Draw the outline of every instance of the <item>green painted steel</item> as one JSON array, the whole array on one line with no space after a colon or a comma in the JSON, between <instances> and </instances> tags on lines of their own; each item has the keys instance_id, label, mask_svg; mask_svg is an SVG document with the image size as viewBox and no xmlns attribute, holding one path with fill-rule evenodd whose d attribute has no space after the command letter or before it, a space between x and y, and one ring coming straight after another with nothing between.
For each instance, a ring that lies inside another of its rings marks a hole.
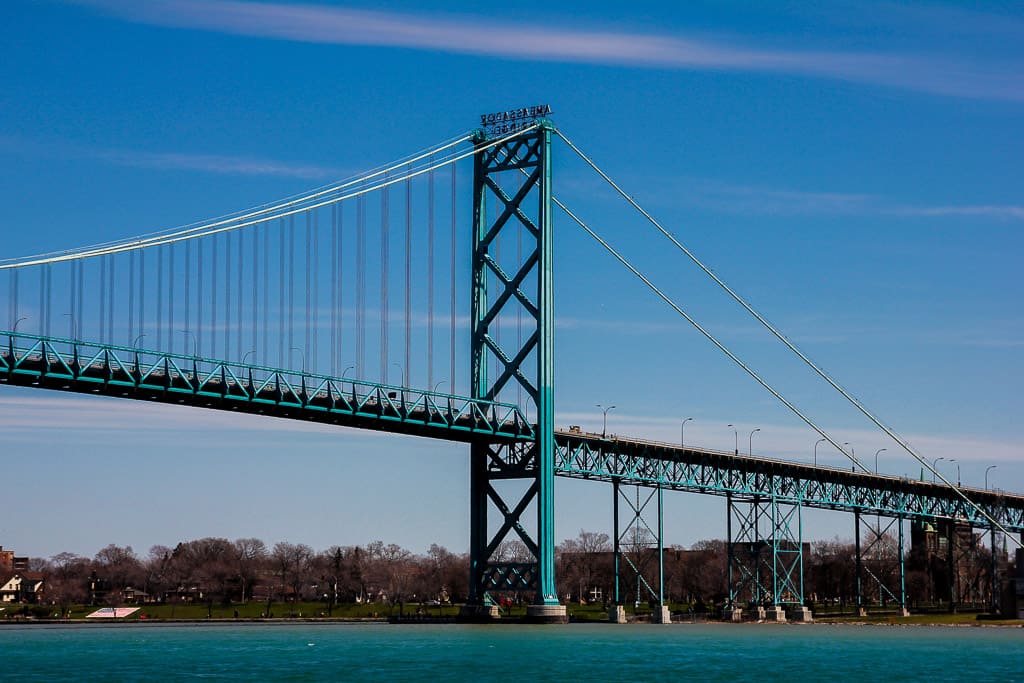
<instances>
[{"instance_id":1,"label":"green painted steel","mask_svg":"<svg viewBox=\"0 0 1024 683\"><path fill-rule=\"evenodd\" d=\"M978 528L986 528L991 524L947 486L915 479L856 472L801 463L737 455L732 452L687 447L671 444L624 438L603 438L598 435L559 430L556 434L557 458L554 471L559 476L655 487L661 484L667 489L725 496L729 494L740 497L773 496L808 507L866 513L917 520L949 519ZM1009 530L1024 532L1024 495L963 487L970 497Z\"/></svg>"},{"instance_id":2,"label":"green painted steel","mask_svg":"<svg viewBox=\"0 0 1024 683\"><path fill-rule=\"evenodd\" d=\"M478 132L474 141L481 153L475 154L474 181L472 277L471 386L473 398L490 402L516 384L524 390L536 412L535 431L528 443L510 444L478 439L471 446L470 516L471 604L486 604L489 590L533 591L535 605L558 605L554 569L554 334L552 269L551 148L552 125L541 119L537 127L492 147L485 131ZM513 272L506 272L496 253L499 236L518 232L528 250ZM533 323L510 353L507 349L511 342L492 333L504 316L518 314ZM532 557L513 562L494 560L495 550L512 534L527 547ZM521 479L526 489L522 495L511 495L495 481ZM489 533L489 510L494 507L503 518L497 533ZM501 182L502 174L514 180L518 189L507 193ZM524 517L531 505L536 508L536 525L526 524ZM491 200L497 203L496 218L489 218ZM496 377L488 375L491 365L497 368Z\"/></svg>"},{"instance_id":3,"label":"green painted steel","mask_svg":"<svg viewBox=\"0 0 1024 683\"><path fill-rule=\"evenodd\" d=\"M0 378L7 383L85 393L129 397L256 413L469 442L481 437L509 441L535 438L535 429L516 405L389 385L155 351L18 333L0 332Z\"/></svg>"}]
</instances>

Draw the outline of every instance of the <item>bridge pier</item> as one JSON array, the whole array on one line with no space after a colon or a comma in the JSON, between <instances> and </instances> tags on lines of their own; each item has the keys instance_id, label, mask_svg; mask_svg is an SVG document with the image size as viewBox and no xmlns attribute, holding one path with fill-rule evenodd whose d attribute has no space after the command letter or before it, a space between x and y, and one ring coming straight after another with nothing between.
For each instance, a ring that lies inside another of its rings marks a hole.
<instances>
[{"instance_id":1,"label":"bridge pier","mask_svg":"<svg viewBox=\"0 0 1024 683\"><path fill-rule=\"evenodd\" d=\"M803 606L802 526L799 501L781 500L774 495L766 497L755 494L748 499L737 500L732 493L727 493L727 571L729 590L726 619L737 620L736 612L745 601L751 608L750 618L761 620L779 620L785 618L784 605Z\"/></svg>"},{"instance_id":2,"label":"bridge pier","mask_svg":"<svg viewBox=\"0 0 1024 683\"><path fill-rule=\"evenodd\" d=\"M653 604L652 623L671 623L670 612L664 601L664 491L660 484L642 499L639 484L635 488L635 502L622 492L618 479L612 480L613 505L613 539L615 602L608 619L614 623L624 623L625 617L621 587L623 558L632 571L636 580L635 608L639 608L642 601L641 597L645 588ZM657 561L658 581L656 589L643 573L650 559L651 535L654 542ZM656 496L657 500L656 512L657 516L656 532L643 515ZM620 498L626 502L630 512L629 522L623 531L620 526ZM624 541L630 551L623 555L622 546Z\"/></svg>"}]
</instances>

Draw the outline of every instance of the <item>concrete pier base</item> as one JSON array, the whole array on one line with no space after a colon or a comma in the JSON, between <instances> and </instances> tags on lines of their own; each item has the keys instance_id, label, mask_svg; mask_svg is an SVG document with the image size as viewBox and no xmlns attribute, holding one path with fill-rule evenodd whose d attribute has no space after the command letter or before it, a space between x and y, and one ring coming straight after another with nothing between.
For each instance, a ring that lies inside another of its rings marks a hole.
<instances>
[{"instance_id":1,"label":"concrete pier base","mask_svg":"<svg viewBox=\"0 0 1024 683\"><path fill-rule=\"evenodd\" d=\"M655 607L652 617L652 623L669 624L671 623L671 615L669 607L665 606Z\"/></svg>"},{"instance_id":2,"label":"concrete pier base","mask_svg":"<svg viewBox=\"0 0 1024 683\"><path fill-rule=\"evenodd\" d=\"M790 608L789 615L790 621L808 623L813 622L813 616L811 610L804 606L794 606Z\"/></svg>"},{"instance_id":3,"label":"concrete pier base","mask_svg":"<svg viewBox=\"0 0 1024 683\"><path fill-rule=\"evenodd\" d=\"M787 620L785 611L781 606L776 605L768 607L765 613L765 621L772 622L783 623Z\"/></svg>"},{"instance_id":4,"label":"concrete pier base","mask_svg":"<svg viewBox=\"0 0 1024 683\"><path fill-rule=\"evenodd\" d=\"M608 618L610 623L621 624L626 624L626 619L625 608L621 605L614 605L609 608Z\"/></svg>"},{"instance_id":5,"label":"concrete pier base","mask_svg":"<svg viewBox=\"0 0 1024 683\"><path fill-rule=\"evenodd\" d=\"M563 624L568 622L567 608L563 605L529 605L527 609L526 621L535 623Z\"/></svg>"},{"instance_id":6,"label":"concrete pier base","mask_svg":"<svg viewBox=\"0 0 1024 683\"><path fill-rule=\"evenodd\" d=\"M901 607L898 611L898 617L908 617L911 615L910 614L909 610L905 607Z\"/></svg>"},{"instance_id":7,"label":"concrete pier base","mask_svg":"<svg viewBox=\"0 0 1024 683\"><path fill-rule=\"evenodd\" d=\"M457 620L463 622L488 622L500 620L500 614L498 605L476 605L466 604L461 607L458 615Z\"/></svg>"},{"instance_id":8,"label":"concrete pier base","mask_svg":"<svg viewBox=\"0 0 1024 683\"><path fill-rule=\"evenodd\" d=\"M861 618L867 617L868 615L867 609L863 607L859 607L857 610L857 616Z\"/></svg>"},{"instance_id":9,"label":"concrete pier base","mask_svg":"<svg viewBox=\"0 0 1024 683\"><path fill-rule=\"evenodd\" d=\"M743 617L743 612L742 608L736 607L726 607L723 611L723 621L736 622L741 622Z\"/></svg>"},{"instance_id":10,"label":"concrete pier base","mask_svg":"<svg viewBox=\"0 0 1024 683\"><path fill-rule=\"evenodd\" d=\"M760 622L765 620L766 616L766 609L762 606L758 606L750 609L748 616L748 620L756 621Z\"/></svg>"}]
</instances>

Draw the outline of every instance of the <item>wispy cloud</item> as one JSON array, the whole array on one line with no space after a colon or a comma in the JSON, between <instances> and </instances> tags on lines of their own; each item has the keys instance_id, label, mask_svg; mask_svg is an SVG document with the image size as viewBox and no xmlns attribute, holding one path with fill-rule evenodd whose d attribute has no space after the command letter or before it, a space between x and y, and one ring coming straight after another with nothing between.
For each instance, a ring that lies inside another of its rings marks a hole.
<instances>
[{"instance_id":1,"label":"wispy cloud","mask_svg":"<svg viewBox=\"0 0 1024 683\"><path fill-rule=\"evenodd\" d=\"M1013 204L993 204L933 205L905 203L874 194L808 190L739 184L704 178L683 177L675 180L670 187L663 184L658 196L660 202L696 207L717 212L744 215L810 216L877 215L917 217L972 217L1015 221L1024 220L1024 206ZM649 186L657 186L659 179L649 179L644 182Z\"/></svg>"},{"instance_id":2,"label":"wispy cloud","mask_svg":"<svg viewBox=\"0 0 1024 683\"><path fill-rule=\"evenodd\" d=\"M656 33L576 29L551 25L523 24L473 17L438 17L407 13L362 10L339 7L230 0L69 0L129 21L169 27L193 29L300 42L404 48L514 59L598 64L646 68L780 73L858 82L956 97L1024 101L1024 78L1020 65L967 57L956 59L943 55L911 55L882 52L818 51L745 46L733 41Z\"/></svg>"},{"instance_id":3,"label":"wispy cloud","mask_svg":"<svg viewBox=\"0 0 1024 683\"><path fill-rule=\"evenodd\" d=\"M971 216L1003 219L1024 220L1024 206L1006 205L975 205L973 206L934 206L900 207L892 210L893 213L915 216Z\"/></svg>"},{"instance_id":4,"label":"wispy cloud","mask_svg":"<svg viewBox=\"0 0 1024 683\"><path fill-rule=\"evenodd\" d=\"M38 158L63 159L94 159L121 166L162 170L180 170L227 175L283 177L311 180L335 179L349 176L353 170L322 166L301 162L266 159L244 156L217 155L180 152L159 152L90 146L67 141L41 140L0 134L0 150L29 155Z\"/></svg>"},{"instance_id":5,"label":"wispy cloud","mask_svg":"<svg viewBox=\"0 0 1024 683\"><path fill-rule=\"evenodd\" d=\"M339 169L314 165L255 158L200 154L152 152L121 150L97 150L94 155L113 164L131 167L164 170L186 170L228 175L287 177L313 180L342 177L345 173Z\"/></svg>"}]
</instances>

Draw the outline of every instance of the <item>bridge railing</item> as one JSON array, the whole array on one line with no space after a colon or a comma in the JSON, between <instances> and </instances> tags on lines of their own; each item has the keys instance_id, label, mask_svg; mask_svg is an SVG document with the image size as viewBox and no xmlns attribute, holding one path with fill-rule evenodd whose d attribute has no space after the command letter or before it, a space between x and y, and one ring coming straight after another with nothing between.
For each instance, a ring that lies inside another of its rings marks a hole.
<instances>
[{"instance_id":1,"label":"bridge railing","mask_svg":"<svg viewBox=\"0 0 1024 683\"><path fill-rule=\"evenodd\" d=\"M54 388L125 396L141 393L148 398L173 395L180 401L206 405L212 400L255 408L263 406L359 419L415 425L424 428L485 435L508 439L534 439L534 427L516 404L471 399L456 395L355 379L338 378L299 371L78 340L0 331L0 376L11 382Z\"/></svg>"}]
</instances>

